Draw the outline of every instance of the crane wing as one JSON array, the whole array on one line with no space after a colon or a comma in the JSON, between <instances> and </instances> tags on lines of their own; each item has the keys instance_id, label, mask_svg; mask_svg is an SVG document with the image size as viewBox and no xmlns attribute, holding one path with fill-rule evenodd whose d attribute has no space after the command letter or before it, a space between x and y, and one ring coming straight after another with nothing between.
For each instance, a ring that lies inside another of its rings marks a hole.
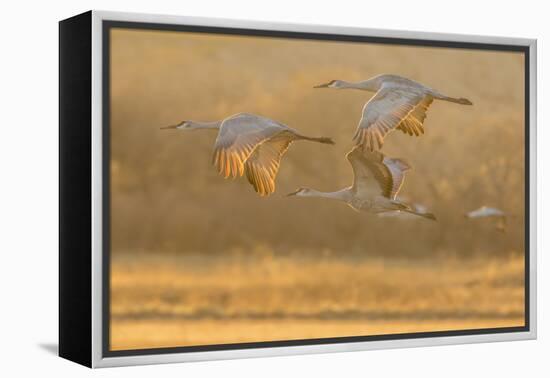
<instances>
[{"instance_id":1,"label":"crane wing","mask_svg":"<svg viewBox=\"0 0 550 378\"><path fill-rule=\"evenodd\" d=\"M397 129L411 136L413 135L418 136L424 133L424 129L423 124L426 117L426 113L429 107L433 101L433 97L429 95L426 95L401 123L398 125Z\"/></svg>"},{"instance_id":2,"label":"crane wing","mask_svg":"<svg viewBox=\"0 0 550 378\"><path fill-rule=\"evenodd\" d=\"M385 157L382 153L375 151L371 152L367 151L362 151L361 147L355 146L346 156L351 165L354 172L354 179L352 189L366 197L371 197L381 195L390 199L395 199L403 183L406 171L410 169L410 165L403 160L399 159Z\"/></svg>"},{"instance_id":3,"label":"crane wing","mask_svg":"<svg viewBox=\"0 0 550 378\"><path fill-rule=\"evenodd\" d=\"M410 164L403 159L395 158L384 157L383 163L387 168L390 174L391 178L391 187L385 194L385 196L393 200L395 199L401 188L403 184L405 177L405 172L411 169Z\"/></svg>"},{"instance_id":4,"label":"crane wing","mask_svg":"<svg viewBox=\"0 0 550 378\"><path fill-rule=\"evenodd\" d=\"M421 93L407 89L392 87L382 87L365 105L363 109L363 114L353 139L356 143L366 149L373 151L382 147L387 134L400 126L403 132L419 134L423 132L422 122L425 117L425 113L432 100L427 96Z\"/></svg>"},{"instance_id":5,"label":"crane wing","mask_svg":"<svg viewBox=\"0 0 550 378\"><path fill-rule=\"evenodd\" d=\"M275 179L279 169L281 159L294 139L291 133L283 132L278 135L258 145L245 164L245 171L247 179L254 188L256 192L263 196L273 193L275 189Z\"/></svg>"},{"instance_id":6,"label":"crane wing","mask_svg":"<svg viewBox=\"0 0 550 378\"><path fill-rule=\"evenodd\" d=\"M251 114L239 114L223 121L220 128L214 147L213 162L217 168L219 173L226 178L230 176L234 177L243 175L244 171L244 164L258 145L284 130L288 130L288 127L267 118Z\"/></svg>"}]
</instances>

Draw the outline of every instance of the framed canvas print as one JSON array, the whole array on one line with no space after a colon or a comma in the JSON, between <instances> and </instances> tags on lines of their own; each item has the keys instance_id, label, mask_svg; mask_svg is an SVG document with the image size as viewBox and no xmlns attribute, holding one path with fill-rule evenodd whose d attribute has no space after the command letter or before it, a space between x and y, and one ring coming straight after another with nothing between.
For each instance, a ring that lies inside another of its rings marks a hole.
<instances>
[{"instance_id":1,"label":"framed canvas print","mask_svg":"<svg viewBox=\"0 0 550 378\"><path fill-rule=\"evenodd\" d=\"M440 34L91 11L60 22L60 356L88 366L101 367L187 361L528 339L536 337L536 160L536 41L524 39Z\"/></svg>"}]
</instances>

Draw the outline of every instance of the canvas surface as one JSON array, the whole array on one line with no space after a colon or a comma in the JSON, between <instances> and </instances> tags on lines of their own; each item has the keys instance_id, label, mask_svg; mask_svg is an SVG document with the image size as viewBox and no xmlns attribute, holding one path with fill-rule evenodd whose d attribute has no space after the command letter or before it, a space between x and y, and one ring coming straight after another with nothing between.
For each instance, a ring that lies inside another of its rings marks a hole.
<instances>
[{"instance_id":1,"label":"canvas surface","mask_svg":"<svg viewBox=\"0 0 550 378\"><path fill-rule=\"evenodd\" d=\"M524 260L525 220L524 55L512 52L321 41L124 29L110 31L110 195L111 199L110 350L170 347L524 326ZM437 216L437 222L418 217L385 217L355 211L343 203L321 199L284 197L301 186L332 192L351 185L354 174L345 156L350 150L363 105L373 94L357 90L313 89L315 85L337 79L360 81L382 73L399 74L451 96L469 98L472 107L435 100L428 110L422 137L412 137L397 131L387 135L382 151L387 156L404 158L415 168L408 172L400 196L407 201L422 204ZM216 130L178 131L159 128L185 120L216 121L242 111L259 114L283 123L306 135L333 137L335 146L300 141L292 144L281 161L274 195L260 198L245 178L223 179L211 164ZM508 215L504 226L493 218L467 219L464 214L481 206L497 207Z\"/></svg>"}]
</instances>

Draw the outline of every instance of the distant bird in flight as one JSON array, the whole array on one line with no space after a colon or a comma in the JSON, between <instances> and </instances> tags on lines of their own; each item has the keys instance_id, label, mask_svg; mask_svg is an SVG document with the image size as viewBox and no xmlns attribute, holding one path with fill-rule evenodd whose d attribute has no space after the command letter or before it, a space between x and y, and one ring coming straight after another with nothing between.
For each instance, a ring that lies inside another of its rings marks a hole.
<instances>
[{"instance_id":1,"label":"distant bird in flight","mask_svg":"<svg viewBox=\"0 0 550 378\"><path fill-rule=\"evenodd\" d=\"M411 168L409 164L401 159L385 157L381 152L363 152L357 145L345 156L353 168L354 178L352 186L333 192L322 192L307 188L300 188L287 196L314 197L331 199L344 202L357 211L363 211L373 213L381 213L399 210L429 219L436 220L435 216L430 213L420 213L416 211L409 205L395 198L398 193L404 181L406 171Z\"/></svg>"},{"instance_id":2,"label":"distant bird in flight","mask_svg":"<svg viewBox=\"0 0 550 378\"><path fill-rule=\"evenodd\" d=\"M261 196L267 196L275 191L275 179L279 169L281 158L292 142L302 140L311 141L326 144L334 144L332 139L324 137L313 137L305 136L281 123L259 115L244 113L240 113L228 117L220 121L204 122L185 120L175 125L164 127L162 129L194 130L199 129L208 129L219 130L214 147L213 162L219 173L226 178L246 175L249 182Z\"/></svg>"},{"instance_id":3,"label":"distant bird in flight","mask_svg":"<svg viewBox=\"0 0 550 378\"><path fill-rule=\"evenodd\" d=\"M479 218L492 218L497 220L496 229L503 232L507 229L506 228L507 219L508 215L505 212L497 208L487 207L486 205L471 211L465 214L465 217L472 219Z\"/></svg>"},{"instance_id":4,"label":"distant bird in flight","mask_svg":"<svg viewBox=\"0 0 550 378\"><path fill-rule=\"evenodd\" d=\"M426 117L426 112L434 99L442 100L465 105L472 105L472 102L464 98L456 98L447 96L417 82L397 75L383 74L367 80L353 83L341 80L333 80L327 83L315 86L315 88L355 89L376 92L374 96L364 105L361 119L353 139L356 144L371 151L382 148L385 136L392 131L397 129L411 136L414 135L418 136L424 133L423 123Z\"/></svg>"}]
</instances>

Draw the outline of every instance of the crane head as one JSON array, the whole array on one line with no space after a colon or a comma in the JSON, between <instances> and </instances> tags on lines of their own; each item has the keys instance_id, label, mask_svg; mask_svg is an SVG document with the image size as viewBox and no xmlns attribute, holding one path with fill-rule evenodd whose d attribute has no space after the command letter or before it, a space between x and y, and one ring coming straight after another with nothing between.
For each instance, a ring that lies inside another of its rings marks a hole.
<instances>
[{"instance_id":1,"label":"crane head","mask_svg":"<svg viewBox=\"0 0 550 378\"><path fill-rule=\"evenodd\" d=\"M341 84L344 83L340 80L332 80L326 83L317 85L312 88L340 88L344 85Z\"/></svg>"},{"instance_id":2,"label":"crane head","mask_svg":"<svg viewBox=\"0 0 550 378\"><path fill-rule=\"evenodd\" d=\"M307 196L311 191L311 189L302 187L300 188L297 189L297 190L286 195L287 197L294 196Z\"/></svg>"},{"instance_id":3,"label":"crane head","mask_svg":"<svg viewBox=\"0 0 550 378\"><path fill-rule=\"evenodd\" d=\"M159 129L176 129L180 130L189 129L191 128L191 123L185 120L182 121L177 124L162 127Z\"/></svg>"}]
</instances>

